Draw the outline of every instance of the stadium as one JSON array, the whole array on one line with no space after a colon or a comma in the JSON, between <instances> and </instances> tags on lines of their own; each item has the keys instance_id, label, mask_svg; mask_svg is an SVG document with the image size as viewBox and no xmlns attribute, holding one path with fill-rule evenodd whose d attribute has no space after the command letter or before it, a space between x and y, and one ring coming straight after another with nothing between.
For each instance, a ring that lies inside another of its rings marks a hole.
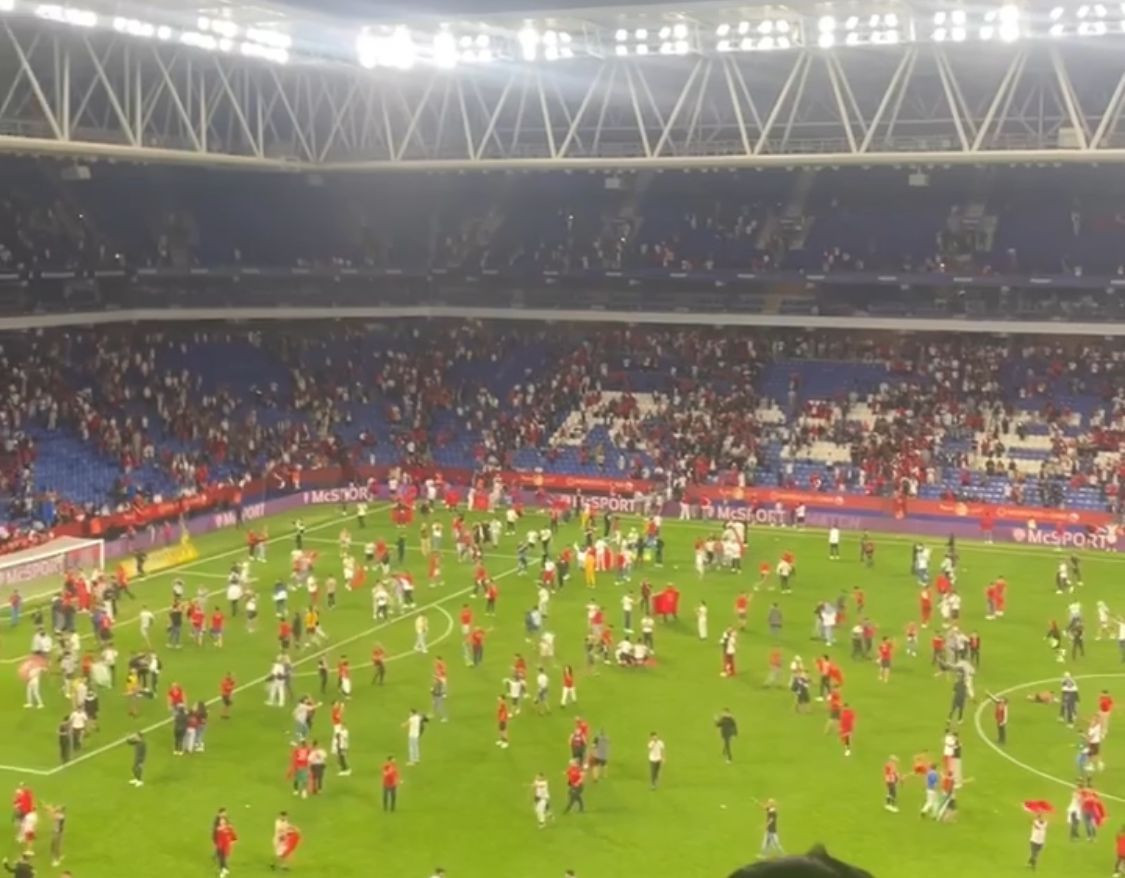
<instances>
[{"instance_id":1,"label":"stadium","mask_svg":"<svg viewBox=\"0 0 1125 878\"><path fill-rule=\"evenodd\" d=\"M486 3L392 9L372 4L0 0L0 705L8 731L0 768L14 796L4 867L19 878L299 874L407 878L671 876L1119 876L1125 865L1125 763L1117 763L1115 700L1125 696L1125 538L1125 4L848 0L769 5L718 2L498 10Z\"/></svg>"}]
</instances>

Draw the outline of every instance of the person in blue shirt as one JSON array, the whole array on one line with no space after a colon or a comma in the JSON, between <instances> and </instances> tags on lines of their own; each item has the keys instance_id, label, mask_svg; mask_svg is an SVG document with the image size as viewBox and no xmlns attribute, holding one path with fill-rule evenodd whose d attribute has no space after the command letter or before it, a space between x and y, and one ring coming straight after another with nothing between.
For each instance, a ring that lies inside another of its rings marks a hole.
<instances>
[{"instance_id":1,"label":"person in blue shirt","mask_svg":"<svg viewBox=\"0 0 1125 878\"><path fill-rule=\"evenodd\" d=\"M939 796L940 776L936 764L931 764L925 775L925 801L921 811L922 816L931 816L936 817L939 803Z\"/></svg>"}]
</instances>

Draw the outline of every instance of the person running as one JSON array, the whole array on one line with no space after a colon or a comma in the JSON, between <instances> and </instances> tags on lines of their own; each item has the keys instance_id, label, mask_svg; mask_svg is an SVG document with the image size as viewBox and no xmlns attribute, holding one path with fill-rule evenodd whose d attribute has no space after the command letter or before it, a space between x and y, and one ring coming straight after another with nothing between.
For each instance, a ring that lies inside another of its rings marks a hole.
<instances>
[{"instance_id":1,"label":"person running","mask_svg":"<svg viewBox=\"0 0 1125 878\"><path fill-rule=\"evenodd\" d=\"M564 813L569 814L575 806L580 813L584 812L584 788L585 774L578 759L571 759L566 770L566 777L568 792L568 802Z\"/></svg>"}]
</instances>

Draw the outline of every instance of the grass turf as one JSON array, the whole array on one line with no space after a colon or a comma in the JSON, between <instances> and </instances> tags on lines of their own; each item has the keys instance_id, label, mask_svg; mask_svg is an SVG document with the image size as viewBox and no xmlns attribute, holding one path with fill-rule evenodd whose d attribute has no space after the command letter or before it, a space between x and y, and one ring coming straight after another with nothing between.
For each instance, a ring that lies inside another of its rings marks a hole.
<instances>
[{"instance_id":1,"label":"grass turf","mask_svg":"<svg viewBox=\"0 0 1125 878\"><path fill-rule=\"evenodd\" d=\"M1110 873L1113 828L1125 815L1125 766L1117 760L1115 733L1104 748L1109 768L1096 778L1111 815L1103 839L1068 845L1062 822L1078 739L1055 720L1056 709L1023 701L1030 688L1013 691L1008 753L1025 767L999 756L974 729L975 706L962 728L966 785L957 824L936 824L916 816L923 795L917 778L905 782L899 815L882 810L881 765L894 752L906 768L919 750L939 754L951 685L930 670L927 631L917 660L901 651L903 626L918 613L907 540L880 537L874 570L859 565L855 535L846 535L842 561L828 562L824 533L753 528L743 575L710 573L700 581L691 568L692 543L707 526L667 521L665 567L634 573L632 588L647 574L656 588L672 582L682 590L681 622L656 628L657 665L644 671L584 666L582 640L588 591L577 576L552 600L550 626L558 635L557 659L578 670L578 708L558 709L559 666L551 670L552 713L542 717L527 709L512 722L510 750L495 747L495 698L518 650L535 672L535 648L524 640L523 614L533 602L533 578L514 575L514 539L507 538L487 563L501 590L482 668L464 667L455 620L465 600L482 620L484 602L471 599L471 568L445 556L445 585L430 590L412 529L408 559L436 644L429 657L414 656L412 621L372 622L370 594L341 592L340 608L324 614L330 664L347 651L357 686L347 710L354 774L338 779L331 763L323 797L293 799L286 781L291 712L265 707L262 677L277 649L268 588L287 565L291 537L274 539L268 563L253 565L263 612L257 634L246 633L239 619L229 623L225 648L158 649L164 663L160 697L144 704L140 720L129 719L121 690L102 694L102 729L90 737L84 759L56 772L55 727L65 708L54 677L44 685L47 710L26 710L16 669L31 633L28 625L0 633L0 657L8 668L0 687L6 722L5 777L29 782L41 802L65 803L69 814L65 865L79 878L113 878L129 871L180 876L213 874L208 832L216 808L226 806L240 835L231 866L234 876L268 872L272 819L284 808L305 834L294 871L309 876L380 874L424 878L442 864L450 877L559 876L570 867L579 875L723 876L757 854L763 821L753 798L779 800L782 842L793 852L823 840L834 854L883 876L1008 875L1023 873L1029 820L1019 806L1024 799L1049 798L1058 808L1040 870L1069 875ZM866 591L870 618L901 641L890 684L878 684L873 663L849 661L846 639L831 651L846 673L846 696L859 714L854 754L845 759L834 734L826 734L823 705L797 716L789 692L762 688L771 641L764 628L771 593L755 594L749 632L739 640L737 678L720 679L718 634L733 618L734 597L786 549L795 553L798 570L792 595L781 597L785 662L798 652L809 666L821 647L809 640L813 605L860 584ZM1054 595L1053 574L1061 555L1047 550L962 543L960 579L965 627L984 636L977 694L1057 679L1063 670L1044 643L1048 619L1065 621L1067 600ZM212 712L205 754L172 758L170 726L152 729L145 788L128 786L131 750L120 742L133 728L163 723L166 685L179 679L191 700L214 697L228 668L242 685L230 721ZM562 817L540 832L531 813L530 783L537 770L549 775L556 812L564 806L567 738L579 713L611 738L609 777L586 790L587 813ZM117 640L124 660L140 641L134 618L140 603L163 609L174 577L221 591L228 565L243 554L243 535L228 530L198 540L203 559L180 571L157 574L137 586L138 604L124 602ZM1094 641L1094 602L1110 602L1124 567L1116 556L1083 555L1089 655L1068 669L1104 678L1080 680L1085 717L1103 684L1125 699L1124 675L1115 641ZM433 655L441 653L450 665L449 724L431 724L422 740L422 763L405 771L396 814L379 810L379 767L389 753L405 763L404 721L411 707L428 708ZM305 511L320 578L338 574L338 506ZM740 723L733 765L723 763L713 718L728 705ZM1010 581L1008 616L985 622L982 591L1000 573ZM668 747L662 786L648 790L645 744L656 729ZM369 651L378 640L393 658L384 688L369 686ZM602 574L596 595L619 628L621 587ZM694 608L701 598L710 604L711 643L695 637ZM386 511L378 511L361 537L393 534ZM317 650L304 650L298 672L312 674ZM327 706L318 713L315 729L328 739ZM316 677L300 676L295 689L315 693ZM55 875L40 841L39 874ZM991 709L981 715L984 734L992 735ZM569 525L554 546L578 537ZM289 518L270 523L275 534L289 527Z\"/></svg>"}]
</instances>

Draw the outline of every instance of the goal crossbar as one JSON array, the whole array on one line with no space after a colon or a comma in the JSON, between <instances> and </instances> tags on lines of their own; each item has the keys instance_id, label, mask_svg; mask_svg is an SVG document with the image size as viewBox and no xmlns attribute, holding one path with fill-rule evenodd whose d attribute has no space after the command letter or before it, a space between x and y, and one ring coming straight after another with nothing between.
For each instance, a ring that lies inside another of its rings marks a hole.
<instances>
[{"instance_id":1,"label":"goal crossbar","mask_svg":"<svg viewBox=\"0 0 1125 878\"><path fill-rule=\"evenodd\" d=\"M105 545L103 540L72 537L60 537L31 548L0 555L0 606L7 613L12 593L17 590L25 603L41 602L60 589L68 571L104 569L105 557Z\"/></svg>"}]
</instances>

